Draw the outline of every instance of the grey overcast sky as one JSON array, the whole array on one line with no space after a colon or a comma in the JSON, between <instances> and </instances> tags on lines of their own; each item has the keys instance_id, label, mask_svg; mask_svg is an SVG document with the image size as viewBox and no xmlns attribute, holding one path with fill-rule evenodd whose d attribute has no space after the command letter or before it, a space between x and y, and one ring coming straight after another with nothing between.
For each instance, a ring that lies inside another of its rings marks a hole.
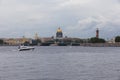
<instances>
[{"instance_id":1,"label":"grey overcast sky","mask_svg":"<svg viewBox=\"0 0 120 80\"><path fill-rule=\"evenodd\" d=\"M120 0L0 0L0 36L1 38L6 37L20 37L24 36L29 37L33 37L35 33L38 33L40 37L45 37L54 36L58 27L61 27L65 36L74 37L85 38L94 37L96 28L99 28L100 30L100 37L105 38L112 38L115 36L120 35Z\"/></svg>"}]
</instances>

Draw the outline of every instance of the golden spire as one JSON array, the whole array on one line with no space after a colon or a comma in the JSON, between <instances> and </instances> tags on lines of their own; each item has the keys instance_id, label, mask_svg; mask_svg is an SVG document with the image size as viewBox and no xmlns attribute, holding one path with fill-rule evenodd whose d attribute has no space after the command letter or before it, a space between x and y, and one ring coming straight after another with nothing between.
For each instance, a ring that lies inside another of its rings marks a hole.
<instances>
[{"instance_id":1,"label":"golden spire","mask_svg":"<svg viewBox=\"0 0 120 80\"><path fill-rule=\"evenodd\" d=\"M39 37L37 33L35 33L35 38L36 40L40 38Z\"/></svg>"}]
</instances>

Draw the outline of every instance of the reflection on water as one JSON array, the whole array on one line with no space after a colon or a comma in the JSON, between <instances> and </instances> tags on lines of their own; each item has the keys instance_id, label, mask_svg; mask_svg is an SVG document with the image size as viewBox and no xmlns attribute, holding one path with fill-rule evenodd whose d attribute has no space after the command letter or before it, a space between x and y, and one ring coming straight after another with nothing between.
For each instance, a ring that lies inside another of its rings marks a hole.
<instances>
[{"instance_id":1,"label":"reflection on water","mask_svg":"<svg viewBox=\"0 0 120 80\"><path fill-rule=\"evenodd\" d=\"M45 78L41 79L26 79L29 80L65 80L63 79L50 79Z\"/></svg>"},{"instance_id":2,"label":"reflection on water","mask_svg":"<svg viewBox=\"0 0 120 80\"><path fill-rule=\"evenodd\" d=\"M114 47L69 47L65 46L67 47L35 47L35 50L33 51L23 51L19 52L17 49L17 47L0 47L0 80L120 80L120 48Z\"/></svg>"},{"instance_id":3,"label":"reflection on water","mask_svg":"<svg viewBox=\"0 0 120 80\"><path fill-rule=\"evenodd\" d=\"M41 79L27 79L30 80L65 80L63 79L50 79L45 78Z\"/></svg>"}]
</instances>

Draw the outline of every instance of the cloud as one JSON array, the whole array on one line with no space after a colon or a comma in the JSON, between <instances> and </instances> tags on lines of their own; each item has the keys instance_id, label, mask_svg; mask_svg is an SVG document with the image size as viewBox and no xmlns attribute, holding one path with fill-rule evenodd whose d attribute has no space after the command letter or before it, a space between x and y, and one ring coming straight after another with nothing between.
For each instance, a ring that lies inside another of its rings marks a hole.
<instances>
[{"instance_id":1,"label":"cloud","mask_svg":"<svg viewBox=\"0 0 120 80\"><path fill-rule=\"evenodd\" d=\"M57 28L60 27L63 29L65 35L76 37L89 37L94 36L96 28L98 27L101 31L101 37L112 37L116 35L119 35L120 19L120 5L119 0L54 0L50 1L46 0L1 0L0 5L0 30L1 32L0 37L11 37L25 35L26 33L30 35L34 34L34 33L38 32L40 36L50 36L55 35L56 31ZM15 36L11 33L16 32ZM103 32L106 34L102 35L102 33ZM110 33L114 33L112 34L110 36Z\"/></svg>"},{"instance_id":2,"label":"cloud","mask_svg":"<svg viewBox=\"0 0 120 80\"><path fill-rule=\"evenodd\" d=\"M97 16L95 17L90 17L79 20L78 21L76 25L72 26L67 26L69 27L65 30L67 30L71 32L71 34L77 35L77 33L80 37L81 35L81 38L94 37L95 36L95 32L98 27L100 31L100 37L105 38L110 38L116 36L114 35L119 35L120 34L119 29L120 31L120 18L118 17L119 18L108 17L104 16L106 17L102 16Z\"/></svg>"}]
</instances>

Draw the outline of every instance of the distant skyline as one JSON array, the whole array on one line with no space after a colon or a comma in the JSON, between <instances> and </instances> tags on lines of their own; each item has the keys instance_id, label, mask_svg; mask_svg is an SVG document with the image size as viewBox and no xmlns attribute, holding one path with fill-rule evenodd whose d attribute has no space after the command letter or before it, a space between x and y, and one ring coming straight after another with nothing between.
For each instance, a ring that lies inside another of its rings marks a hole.
<instances>
[{"instance_id":1,"label":"distant skyline","mask_svg":"<svg viewBox=\"0 0 120 80\"><path fill-rule=\"evenodd\" d=\"M118 35L120 35L120 0L0 0L0 38L5 38L14 37L12 38L25 36L27 37L31 37L33 38L36 32L41 37L48 37L55 36L57 30L60 26L63 31L64 36L72 37L87 38L94 37L95 35L96 28L99 28L100 32L100 37L103 38L107 38L109 39L114 37Z\"/></svg>"}]
</instances>

